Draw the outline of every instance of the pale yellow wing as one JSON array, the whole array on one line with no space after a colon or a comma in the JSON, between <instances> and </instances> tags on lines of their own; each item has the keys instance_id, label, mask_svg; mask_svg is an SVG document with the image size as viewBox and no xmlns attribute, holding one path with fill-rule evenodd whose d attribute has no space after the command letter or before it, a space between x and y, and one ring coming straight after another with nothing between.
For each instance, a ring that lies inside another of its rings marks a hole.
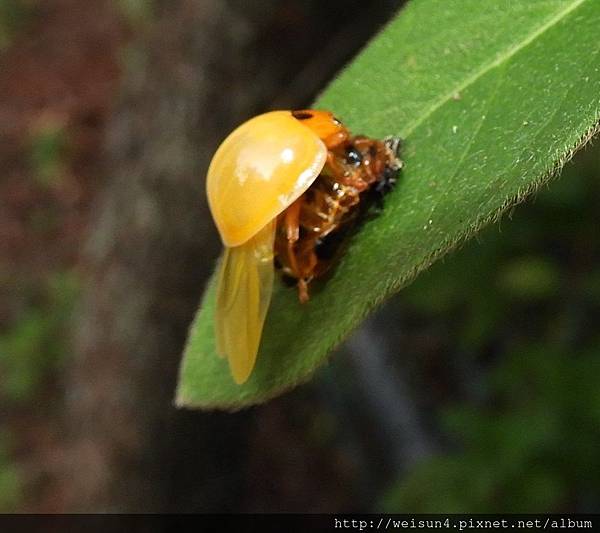
<instances>
[{"instance_id":1,"label":"pale yellow wing","mask_svg":"<svg viewBox=\"0 0 600 533\"><path fill-rule=\"evenodd\" d=\"M217 350L220 355L227 358L233 378L239 384L245 383L254 367L267 311L271 300L274 274L273 257L273 247L276 221L272 221L249 240L239 246L225 248L224 256L219 267L215 321Z\"/></svg>"}]
</instances>

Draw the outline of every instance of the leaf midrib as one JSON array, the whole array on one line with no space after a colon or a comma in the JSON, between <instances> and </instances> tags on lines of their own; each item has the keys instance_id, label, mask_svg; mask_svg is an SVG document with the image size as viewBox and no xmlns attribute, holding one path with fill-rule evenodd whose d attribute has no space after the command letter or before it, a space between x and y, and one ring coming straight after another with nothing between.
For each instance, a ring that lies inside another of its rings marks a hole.
<instances>
[{"instance_id":1,"label":"leaf midrib","mask_svg":"<svg viewBox=\"0 0 600 533\"><path fill-rule=\"evenodd\" d=\"M474 83L488 72L499 66L525 48L552 27L558 23L588 0L575 0L571 5L559 11L551 18L532 32L520 42L510 47L500 54L492 61L478 69L470 76L460 83L456 85L444 95L430 105L421 115L421 116L408 125L403 134L405 138L412 134L416 129L440 108L454 98L456 94L461 92Z\"/></svg>"}]
</instances>

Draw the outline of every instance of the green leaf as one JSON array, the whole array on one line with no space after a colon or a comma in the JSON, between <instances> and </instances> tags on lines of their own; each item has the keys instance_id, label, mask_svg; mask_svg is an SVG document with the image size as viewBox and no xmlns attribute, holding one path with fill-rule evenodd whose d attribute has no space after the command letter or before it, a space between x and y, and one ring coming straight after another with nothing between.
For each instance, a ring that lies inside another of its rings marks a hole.
<instances>
[{"instance_id":1,"label":"green leaf","mask_svg":"<svg viewBox=\"0 0 600 533\"><path fill-rule=\"evenodd\" d=\"M396 134L405 139L403 158L406 164L397 188L387 197L384 213L363 225L331 278L313 288L311 302L299 305L295 291L277 284L255 370L248 383L237 387L230 377L226 362L215 355L213 328L215 284L210 282L189 337L180 376L177 403L183 406L235 409L262 402L302 382L327 359L327 354L350 333L373 307L414 278L416 274L547 181L597 129L600 113L600 2L596 0L534 0L487 2L476 0L413 0L327 89L314 106L333 110L354 132L379 138Z\"/></svg>"}]
</instances>

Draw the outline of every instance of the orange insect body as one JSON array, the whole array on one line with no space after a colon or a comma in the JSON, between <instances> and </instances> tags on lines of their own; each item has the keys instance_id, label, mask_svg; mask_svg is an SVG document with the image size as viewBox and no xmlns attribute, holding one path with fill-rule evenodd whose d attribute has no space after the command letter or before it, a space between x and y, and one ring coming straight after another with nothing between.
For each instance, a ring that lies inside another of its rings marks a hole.
<instances>
[{"instance_id":1,"label":"orange insect body","mask_svg":"<svg viewBox=\"0 0 600 533\"><path fill-rule=\"evenodd\" d=\"M309 111L297 111L292 115L319 125L315 130L327 132L323 139L328 150L327 161L321 173L305 193L300 197L278 217L275 244L276 263L282 270L285 276L297 280L299 299L303 303L309 300L308 285L314 278L322 276L330 267L342 243L343 237L372 200L376 201L393 186L401 164L397 157L397 140L380 141L361 136L353 136L329 113ZM327 130L326 125L333 122L340 127L333 135Z\"/></svg>"},{"instance_id":2,"label":"orange insect body","mask_svg":"<svg viewBox=\"0 0 600 533\"><path fill-rule=\"evenodd\" d=\"M328 111L300 111L277 111L258 116L243 124L225 139L211 161L207 177L207 191L210 208L225 246L225 252L219 265L216 304L215 327L217 352L228 360L233 378L239 385L248 379L254 366L271 297L275 263L286 277L296 281L301 302L308 301L308 284L328 270L339 251L344 236L372 201L379 199L393 184L400 167L397 157L397 140L378 141L362 136L354 136Z\"/></svg>"}]
</instances>

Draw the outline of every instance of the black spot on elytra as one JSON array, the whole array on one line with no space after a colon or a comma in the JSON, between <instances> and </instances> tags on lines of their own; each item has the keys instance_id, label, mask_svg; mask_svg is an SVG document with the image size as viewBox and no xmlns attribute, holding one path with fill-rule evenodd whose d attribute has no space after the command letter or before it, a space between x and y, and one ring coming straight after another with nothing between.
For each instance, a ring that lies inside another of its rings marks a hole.
<instances>
[{"instance_id":1,"label":"black spot on elytra","mask_svg":"<svg viewBox=\"0 0 600 533\"><path fill-rule=\"evenodd\" d=\"M309 119L313 117L313 114L309 112L305 111L292 111L292 114L296 119L301 120L305 120Z\"/></svg>"}]
</instances>

